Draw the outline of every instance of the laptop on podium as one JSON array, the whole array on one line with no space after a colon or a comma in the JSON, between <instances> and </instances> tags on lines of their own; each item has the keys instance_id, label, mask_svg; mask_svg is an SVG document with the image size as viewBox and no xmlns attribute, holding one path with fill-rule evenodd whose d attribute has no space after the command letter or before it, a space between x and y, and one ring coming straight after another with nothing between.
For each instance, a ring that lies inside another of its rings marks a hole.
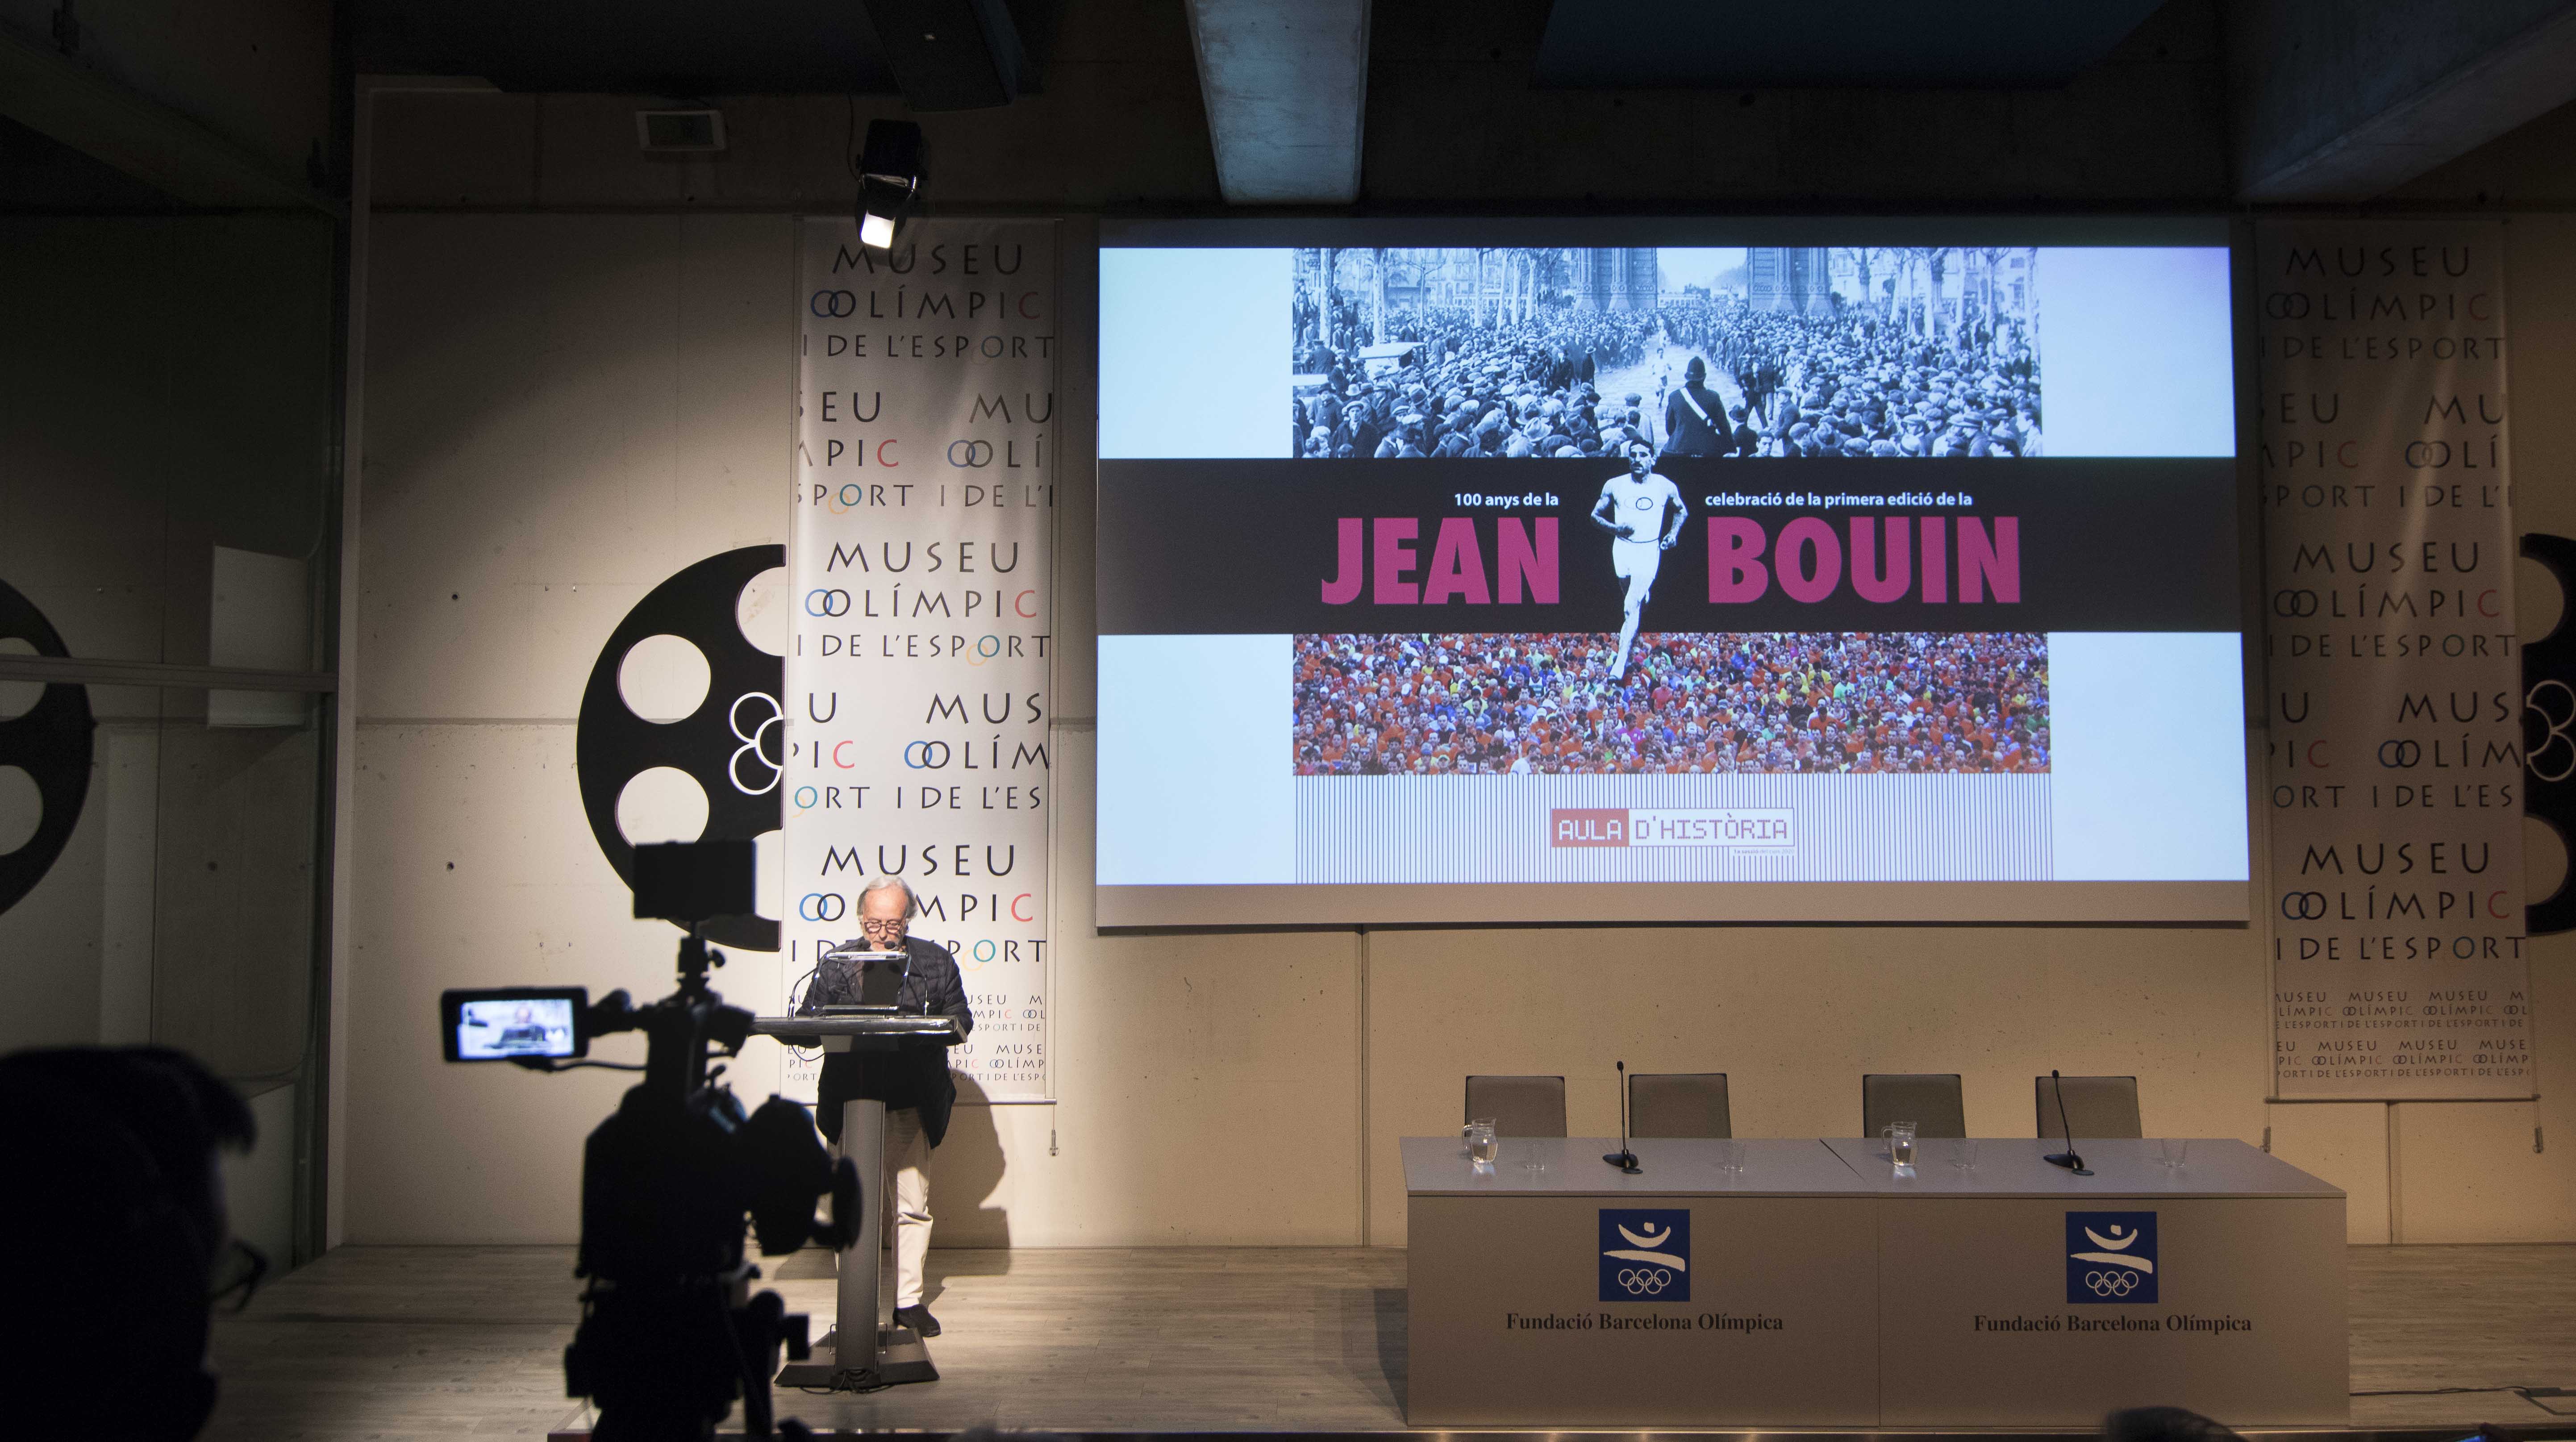
<instances>
[{"instance_id":1,"label":"laptop on podium","mask_svg":"<svg viewBox=\"0 0 2576 1442\"><path fill-rule=\"evenodd\" d=\"M856 1003L830 1004L812 1008L814 1015L859 1015L892 1014L898 1010L898 995L909 968L910 953L901 951L837 950L825 953L819 963L823 975L848 979L854 971L857 985L836 988L842 995L856 995Z\"/></svg>"}]
</instances>

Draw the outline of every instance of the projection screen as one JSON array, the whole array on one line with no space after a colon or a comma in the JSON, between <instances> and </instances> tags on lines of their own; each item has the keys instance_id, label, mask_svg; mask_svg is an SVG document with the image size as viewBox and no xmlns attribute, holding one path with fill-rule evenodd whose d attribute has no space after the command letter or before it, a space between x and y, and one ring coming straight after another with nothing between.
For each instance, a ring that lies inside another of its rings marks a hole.
<instances>
[{"instance_id":1,"label":"projection screen","mask_svg":"<svg viewBox=\"0 0 2576 1442\"><path fill-rule=\"evenodd\" d=\"M2248 820L2230 257L2224 221L1323 220L1106 224L1100 258L1097 911L1102 926L1664 921L2244 921L2248 903Z\"/></svg>"}]
</instances>

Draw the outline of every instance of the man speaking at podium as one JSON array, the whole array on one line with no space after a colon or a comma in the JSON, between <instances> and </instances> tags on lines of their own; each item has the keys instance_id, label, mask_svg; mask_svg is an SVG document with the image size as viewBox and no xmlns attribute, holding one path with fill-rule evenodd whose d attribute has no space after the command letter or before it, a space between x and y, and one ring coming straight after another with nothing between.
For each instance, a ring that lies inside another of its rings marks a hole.
<instances>
[{"instance_id":1,"label":"man speaking at podium","mask_svg":"<svg viewBox=\"0 0 2576 1442\"><path fill-rule=\"evenodd\" d=\"M928 1155L944 1138L956 1092L943 1050L926 1048L895 1051L851 1050L826 1054L818 1088L817 1118L836 1147L840 1139L842 1105L853 1100L878 1100L887 1107L885 1158L892 1185L897 1276L895 1321L924 1338L939 1336L940 1326L924 1305L924 1268L933 1220L929 1207ZM873 883L860 898L859 917L863 938L840 943L843 950L903 951L908 959L896 1002L899 1012L953 1016L961 1035L972 1032L973 1019L954 957L944 946L907 936L908 919L919 911L917 900L906 882L886 876ZM845 967L821 967L805 1001L812 1006L859 1004L855 972Z\"/></svg>"}]
</instances>

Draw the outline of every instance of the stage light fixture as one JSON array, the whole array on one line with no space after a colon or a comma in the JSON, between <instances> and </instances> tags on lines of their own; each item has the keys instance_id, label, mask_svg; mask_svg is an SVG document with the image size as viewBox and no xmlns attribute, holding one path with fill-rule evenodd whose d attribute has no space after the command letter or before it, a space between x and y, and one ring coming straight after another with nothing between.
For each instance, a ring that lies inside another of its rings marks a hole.
<instances>
[{"instance_id":1,"label":"stage light fixture","mask_svg":"<svg viewBox=\"0 0 2576 1442\"><path fill-rule=\"evenodd\" d=\"M893 248L899 227L917 199L924 177L922 129L915 123L891 120L871 120L862 153L857 162L860 184L857 211L862 246L881 252Z\"/></svg>"}]
</instances>

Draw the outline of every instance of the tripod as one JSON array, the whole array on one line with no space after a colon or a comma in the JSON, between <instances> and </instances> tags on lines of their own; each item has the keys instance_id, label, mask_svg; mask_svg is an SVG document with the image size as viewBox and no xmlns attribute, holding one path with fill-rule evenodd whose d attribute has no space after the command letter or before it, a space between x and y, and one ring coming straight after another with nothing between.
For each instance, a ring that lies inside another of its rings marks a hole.
<instances>
[{"instance_id":1,"label":"tripod","mask_svg":"<svg viewBox=\"0 0 2576 1442\"><path fill-rule=\"evenodd\" d=\"M649 1044L643 1076L585 1145L578 1277L586 1278L582 1322L564 1357L568 1391L598 1404L598 1442L697 1442L708 1439L739 1397L746 1437L773 1436L770 1382L781 1356L806 1357L806 1316L787 1314L776 1292L749 1290L760 1269L744 1258L744 1217L750 1213L763 1254L791 1252L809 1238L840 1248L859 1215L858 1180L851 1163L831 1164L803 1107L775 1096L747 1118L709 1054L737 1055L753 1018L707 987L707 972L725 959L705 945L699 917L678 946L679 989L660 1001L635 1009L621 990L602 999L588 1014L591 1035L642 1029ZM814 1204L828 1191L833 1220L816 1224ZM801 1424L789 1421L788 1435L807 1435Z\"/></svg>"}]
</instances>

